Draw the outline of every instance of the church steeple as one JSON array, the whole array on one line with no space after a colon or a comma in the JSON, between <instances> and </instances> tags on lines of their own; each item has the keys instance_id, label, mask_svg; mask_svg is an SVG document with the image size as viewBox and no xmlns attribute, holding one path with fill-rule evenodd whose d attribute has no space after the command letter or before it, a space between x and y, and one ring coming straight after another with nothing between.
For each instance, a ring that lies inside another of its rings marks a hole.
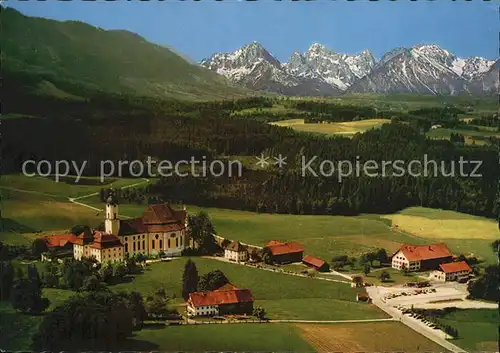
<instances>
[{"instance_id":1,"label":"church steeple","mask_svg":"<svg viewBox=\"0 0 500 353\"><path fill-rule=\"evenodd\" d=\"M113 190L112 189L106 201L105 229L105 232L109 234L118 235L119 231L120 222L118 218L118 204Z\"/></svg>"}]
</instances>

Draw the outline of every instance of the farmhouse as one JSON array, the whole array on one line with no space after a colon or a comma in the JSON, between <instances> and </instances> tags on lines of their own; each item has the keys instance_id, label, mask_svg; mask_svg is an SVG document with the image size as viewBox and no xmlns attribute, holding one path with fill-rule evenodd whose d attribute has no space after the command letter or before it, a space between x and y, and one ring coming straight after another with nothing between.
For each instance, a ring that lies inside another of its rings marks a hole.
<instances>
[{"instance_id":1,"label":"farmhouse","mask_svg":"<svg viewBox=\"0 0 500 353\"><path fill-rule=\"evenodd\" d=\"M303 259L302 262L308 266L313 268L321 272L328 272L329 270L329 265L324 261L318 258L316 258L310 255L306 255Z\"/></svg>"},{"instance_id":2,"label":"farmhouse","mask_svg":"<svg viewBox=\"0 0 500 353\"><path fill-rule=\"evenodd\" d=\"M274 263L283 264L297 262L302 262L304 249L302 245L296 242L289 242L283 243L275 240L271 240L263 249L269 249L272 255L272 259Z\"/></svg>"},{"instance_id":3,"label":"farmhouse","mask_svg":"<svg viewBox=\"0 0 500 353\"><path fill-rule=\"evenodd\" d=\"M472 271L471 267L464 261L456 262L442 264L439 267L439 269L432 272L430 277L438 281L450 281L459 280L464 278L468 278Z\"/></svg>"},{"instance_id":4,"label":"farmhouse","mask_svg":"<svg viewBox=\"0 0 500 353\"><path fill-rule=\"evenodd\" d=\"M411 272L412 271L437 269L440 264L451 262L452 258L452 254L448 248L443 242L438 244L424 245L402 245L398 251L392 256L392 268L400 270L406 269Z\"/></svg>"},{"instance_id":5,"label":"farmhouse","mask_svg":"<svg viewBox=\"0 0 500 353\"><path fill-rule=\"evenodd\" d=\"M224 257L230 261L243 262L248 260L248 252L247 247L243 245L238 241L234 241L226 247L224 251Z\"/></svg>"},{"instance_id":6,"label":"farmhouse","mask_svg":"<svg viewBox=\"0 0 500 353\"><path fill-rule=\"evenodd\" d=\"M232 314L251 314L253 310L253 304L254 300L251 291L247 289L240 289L231 284L227 284L222 287L214 291L208 292L198 292L190 293L187 305L188 316L212 316Z\"/></svg>"}]
</instances>

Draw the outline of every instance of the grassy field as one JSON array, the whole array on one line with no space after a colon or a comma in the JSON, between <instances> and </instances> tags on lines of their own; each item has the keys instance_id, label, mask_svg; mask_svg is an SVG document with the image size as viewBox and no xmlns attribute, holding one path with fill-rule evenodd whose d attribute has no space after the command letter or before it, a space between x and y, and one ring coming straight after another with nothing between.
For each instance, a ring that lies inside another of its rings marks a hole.
<instances>
[{"instance_id":1,"label":"grassy field","mask_svg":"<svg viewBox=\"0 0 500 353\"><path fill-rule=\"evenodd\" d=\"M291 119L273 123L274 125L291 127L298 131L316 133L320 133L330 135L338 135L351 136L357 133L361 133L374 128L378 128L382 125L391 121L387 119L369 119L358 121L332 123L318 124L312 123L308 124L304 123L304 119Z\"/></svg>"},{"instance_id":2,"label":"grassy field","mask_svg":"<svg viewBox=\"0 0 500 353\"><path fill-rule=\"evenodd\" d=\"M69 177L57 182L49 178L39 177L30 177L19 175L5 175L0 178L0 195L2 210L2 231L0 231L0 240L15 244L27 244L37 237L65 232L73 226L79 224L86 224L96 228L103 220L103 213L69 202L68 197L77 197L97 192L104 187L122 187L142 182L142 179L110 179L101 184L98 178L84 178L75 184L75 177ZM97 208L102 209L104 205L100 204Z\"/></svg>"},{"instance_id":3,"label":"grassy field","mask_svg":"<svg viewBox=\"0 0 500 353\"><path fill-rule=\"evenodd\" d=\"M430 130L426 135L431 138L436 139L447 139L449 140L452 133L457 134L464 135L466 144L477 144L479 145L487 143L487 139L491 137L495 137L500 138L500 133L491 128L485 127L478 127L479 131L468 129L455 129L441 128Z\"/></svg>"},{"instance_id":4,"label":"grassy field","mask_svg":"<svg viewBox=\"0 0 500 353\"><path fill-rule=\"evenodd\" d=\"M363 303L355 302L355 290L346 284L329 282L310 278L291 276L219 261L195 257L193 259L197 265L199 276L217 268L224 272L231 282L238 287L251 289L257 304L266 308L270 318L281 319L300 318L310 320L320 319L331 320L383 318L387 316L374 307ZM181 295L181 280L186 258L179 258L167 263L155 263L150 265L143 274L136 276L131 282L114 285L112 290L137 290L145 295L153 293L157 289L163 287L170 296L174 298L174 302L179 303L183 302Z\"/></svg>"},{"instance_id":5,"label":"grassy field","mask_svg":"<svg viewBox=\"0 0 500 353\"><path fill-rule=\"evenodd\" d=\"M318 353L339 352L403 352L407 353L426 352L441 352L445 351L443 348L407 327L398 322L381 322L377 323L362 323L321 325L297 324L303 338L311 344Z\"/></svg>"},{"instance_id":6,"label":"grassy field","mask_svg":"<svg viewBox=\"0 0 500 353\"><path fill-rule=\"evenodd\" d=\"M459 337L452 342L464 349L472 351L482 351L491 352L498 351L498 329L500 322L500 315L497 309L468 309L464 310L458 310L448 314L439 321L458 329Z\"/></svg>"},{"instance_id":7,"label":"grassy field","mask_svg":"<svg viewBox=\"0 0 500 353\"><path fill-rule=\"evenodd\" d=\"M242 242L262 246L272 239L291 241L298 241L303 244L308 254L321 258L329 262L333 256L340 255L358 256L365 252L384 247L389 252L396 251L402 243L413 244L425 244L444 241L454 253L474 254L492 263L497 260L489 244L499 235L494 221L484 218L451 211L418 207L413 207L392 215L365 214L356 216L291 215L275 214L263 214L245 211L214 208L203 208L187 205L188 212L193 213L203 210L209 214L219 235L231 239L236 239ZM136 217L143 213L145 205L125 204L120 206L120 214L130 217ZM103 207L96 198L90 198L85 201L96 207ZM460 221L461 227L454 225L456 221ZM391 227L392 223L399 227Z\"/></svg>"},{"instance_id":8,"label":"grassy field","mask_svg":"<svg viewBox=\"0 0 500 353\"><path fill-rule=\"evenodd\" d=\"M44 234L52 234L66 231L76 224L87 224L95 227L103 221L103 216L96 211L70 202L66 199L39 194L13 191L4 189L0 189L2 201L2 228L3 230L0 234L1 239L8 242L21 244L26 243Z\"/></svg>"},{"instance_id":9,"label":"grassy field","mask_svg":"<svg viewBox=\"0 0 500 353\"><path fill-rule=\"evenodd\" d=\"M315 351L300 335L298 329L292 325L282 324L219 324L182 327L170 327L151 329L144 329L138 332L135 337L124 345L123 349L142 351L149 350L195 352L223 351L256 352L302 352L306 353Z\"/></svg>"},{"instance_id":10,"label":"grassy field","mask_svg":"<svg viewBox=\"0 0 500 353\"><path fill-rule=\"evenodd\" d=\"M121 178L106 178L102 184L98 177L83 177L76 181L76 176L69 176L61 179L57 182L48 177L39 177L41 176L30 177L22 175L3 175L0 179L0 188L20 189L28 191L41 192L50 196L67 198L70 197L77 197L97 192L102 188L119 188L144 181L143 179Z\"/></svg>"}]
</instances>

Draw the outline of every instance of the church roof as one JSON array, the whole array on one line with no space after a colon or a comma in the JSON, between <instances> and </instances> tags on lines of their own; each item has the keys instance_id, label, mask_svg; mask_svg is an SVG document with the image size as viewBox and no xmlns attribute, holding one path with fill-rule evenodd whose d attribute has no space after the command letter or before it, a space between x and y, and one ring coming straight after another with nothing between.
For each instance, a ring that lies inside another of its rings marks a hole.
<instances>
[{"instance_id":1,"label":"church roof","mask_svg":"<svg viewBox=\"0 0 500 353\"><path fill-rule=\"evenodd\" d=\"M104 233L97 230L94 234L94 238L92 244L91 242L90 247L99 249L114 248L112 247L122 246L122 244L118 237L115 236L111 234Z\"/></svg>"},{"instance_id":2,"label":"church roof","mask_svg":"<svg viewBox=\"0 0 500 353\"><path fill-rule=\"evenodd\" d=\"M164 232L178 231L184 229L187 216L187 212L184 210L176 210L172 208L167 204L160 204L156 205L149 205L142 217L140 217L128 220L120 220L119 236L147 233Z\"/></svg>"}]
</instances>

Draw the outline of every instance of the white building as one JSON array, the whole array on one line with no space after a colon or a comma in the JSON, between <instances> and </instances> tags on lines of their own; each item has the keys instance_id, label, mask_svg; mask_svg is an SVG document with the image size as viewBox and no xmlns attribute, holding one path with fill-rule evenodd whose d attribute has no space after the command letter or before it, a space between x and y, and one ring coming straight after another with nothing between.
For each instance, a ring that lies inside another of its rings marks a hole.
<instances>
[{"instance_id":1,"label":"white building","mask_svg":"<svg viewBox=\"0 0 500 353\"><path fill-rule=\"evenodd\" d=\"M440 264L450 262L452 259L452 255L450 251L444 243L438 243L440 244L422 245L402 245L398 251L392 256L392 268L400 270L406 269L411 272L416 271L434 269L438 268Z\"/></svg>"},{"instance_id":2,"label":"white building","mask_svg":"<svg viewBox=\"0 0 500 353\"><path fill-rule=\"evenodd\" d=\"M243 262L248 261L248 252L247 247L243 245L238 241L233 241L232 243L225 248L224 255L225 258L231 261L239 262Z\"/></svg>"},{"instance_id":3,"label":"white building","mask_svg":"<svg viewBox=\"0 0 500 353\"><path fill-rule=\"evenodd\" d=\"M124 254L128 254L132 255L141 253L145 255L155 255L162 251L167 256L180 256L182 251L189 246L187 231L187 213L185 208L182 210L175 210L167 204L163 204L149 205L141 217L127 220L118 220L118 205L112 198L108 198L106 206L105 232L115 235L119 238L124 247Z\"/></svg>"},{"instance_id":4,"label":"white building","mask_svg":"<svg viewBox=\"0 0 500 353\"><path fill-rule=\"evenodd\" d=\"M467 278L472 272L471 268L464 260L459 262L455 262L443 264L440 265L440 269L432 272L430 276L432 280L441 281L452 281L459 280L463 278Z\"/></svg>"}]
</instances>

